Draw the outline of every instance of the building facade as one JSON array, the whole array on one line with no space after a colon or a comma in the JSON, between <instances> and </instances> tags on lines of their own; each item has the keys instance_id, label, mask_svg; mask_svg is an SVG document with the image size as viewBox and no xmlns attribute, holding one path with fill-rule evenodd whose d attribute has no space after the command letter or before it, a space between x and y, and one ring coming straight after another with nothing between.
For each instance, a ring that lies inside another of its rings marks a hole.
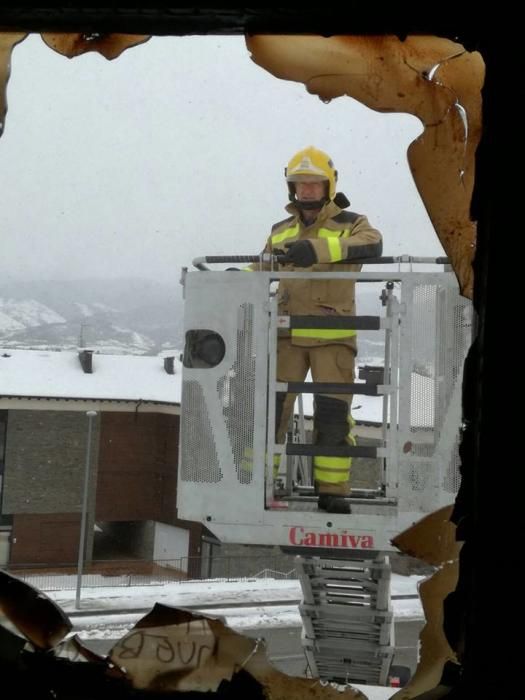
<instances>
[{"instance_id":1,"label":"building facade","mask_svg":"<svg viewBox=\"0 0 525 700\"><path fill-rule=\"evenodd\" d=\"M9 566L62 565L74 564L78 558L81 515L85 500L87 517L86 560L127 559L178 561L180 568L187 567L188 557L200 557L203 526L178 520L176 507L178 444L180 408L180 365L171 358L91 355L87 372L81 353L9 350L0 359L0 564Z\"/></svg>"}]
</instances>

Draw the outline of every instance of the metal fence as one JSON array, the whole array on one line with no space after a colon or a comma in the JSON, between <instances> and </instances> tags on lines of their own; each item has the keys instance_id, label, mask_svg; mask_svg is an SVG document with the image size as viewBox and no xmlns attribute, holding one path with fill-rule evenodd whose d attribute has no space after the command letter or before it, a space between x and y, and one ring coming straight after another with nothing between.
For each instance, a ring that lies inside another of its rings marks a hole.
<instances>
[{"instance_id":1,"label":"metal fence","mask_svg":"<svg viewBox=\"0 0 525 700\"><path fill-rule=\"evenodd\" d=\"M217 580L226 581L256 579L297 579L293 558L285 555L269 556L185 557L175 559L149 561L141 560L92 561L84 566L82 577L82 588L147 586L152 586L178 582L182 583L193 580ZM77 570L71 563L62 565L35 565L13 566L6 569L9 573L43 591L74 590L77 584Z\"/></svg>"}]
</instances>

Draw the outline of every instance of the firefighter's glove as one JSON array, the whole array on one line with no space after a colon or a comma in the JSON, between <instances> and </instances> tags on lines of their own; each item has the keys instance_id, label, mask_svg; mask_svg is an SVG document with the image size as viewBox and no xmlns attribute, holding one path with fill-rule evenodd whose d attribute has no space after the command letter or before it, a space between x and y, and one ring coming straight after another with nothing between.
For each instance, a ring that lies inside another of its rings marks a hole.
<instances>
[{"instance_id":1,"label":"firefighter's glove","mask_svg":"<svg viewBox=\"0 0 525 700\"><path fill-rule=\"evenodd\" d=\"M304 268L309 267L318 262L318 258L313 245L309 240L304 239L291 243L286 243L287 252L285 256L281 261L285 263L291 263L295 266Z\"/></svg>"}]
</instances>

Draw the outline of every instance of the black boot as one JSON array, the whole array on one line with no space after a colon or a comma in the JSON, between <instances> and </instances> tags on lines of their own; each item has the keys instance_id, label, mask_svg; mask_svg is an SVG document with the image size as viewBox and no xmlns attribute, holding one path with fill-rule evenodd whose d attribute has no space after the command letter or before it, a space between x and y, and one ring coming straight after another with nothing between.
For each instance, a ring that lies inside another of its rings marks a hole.
<instances>
[{"instance_id":1,"label":"black boot","mask_svg":"<svg viewBox=\"0 0 525 700\"><path fill-rule=\"evenodd\" d=\"M331 494L320 494L318 500L318 505L319 509L324 510L329 513L340 514L351 514L351 506L343 497Z\"/></svg>"}]
</instances>

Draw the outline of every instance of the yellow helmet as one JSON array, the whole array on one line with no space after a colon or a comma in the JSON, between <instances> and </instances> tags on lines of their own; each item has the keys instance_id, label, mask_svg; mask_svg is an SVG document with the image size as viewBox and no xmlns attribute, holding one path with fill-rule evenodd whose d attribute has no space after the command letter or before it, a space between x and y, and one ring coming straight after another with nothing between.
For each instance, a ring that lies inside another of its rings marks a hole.
<instances>
[{"instance_id":1,"label":"yellow helmet","mask_svg":"<svg viewBox=\"0 0 525 700\"><path fill-rule=\"evenodd\" d=\"M285 173L291 200L293 201L295 197L295 182L316 181L320 179L326 180L328 184L327 193L327 199L333 200L336 194L337 172L329 155L314 147L310 146L300 151L293 156L285 169Z\"/></svg>"}]
</instances>

